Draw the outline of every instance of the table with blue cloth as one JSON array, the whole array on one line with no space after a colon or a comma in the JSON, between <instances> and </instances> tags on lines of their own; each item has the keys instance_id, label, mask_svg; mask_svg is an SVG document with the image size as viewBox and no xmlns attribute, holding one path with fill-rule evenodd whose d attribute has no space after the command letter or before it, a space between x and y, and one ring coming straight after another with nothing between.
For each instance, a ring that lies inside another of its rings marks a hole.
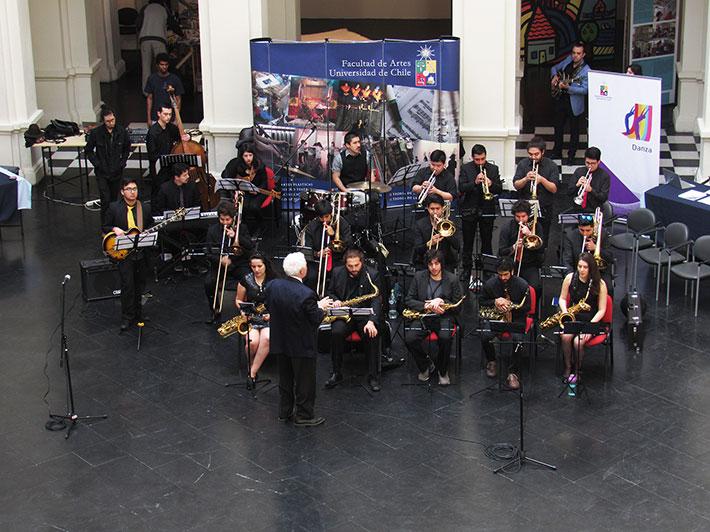
<instances>
[{"instance_id":1,"label":"table with blue cloth","mask_svg":"<svg viewBox=\"0 0 710 532\"><path fill-rule=\"evenodd\" d=\"M647 208L654 212L657 221L664 226L674 222L682 222L688 226L691 240L703 235L710 235L710 205L695 201L680 198L679 195L692 189L683 190L670 184L665 184L653 188L645 192L645 204ZM710 187L697 184L694 189L703 192L710 192Z\"/></svg>"}]
</instances>

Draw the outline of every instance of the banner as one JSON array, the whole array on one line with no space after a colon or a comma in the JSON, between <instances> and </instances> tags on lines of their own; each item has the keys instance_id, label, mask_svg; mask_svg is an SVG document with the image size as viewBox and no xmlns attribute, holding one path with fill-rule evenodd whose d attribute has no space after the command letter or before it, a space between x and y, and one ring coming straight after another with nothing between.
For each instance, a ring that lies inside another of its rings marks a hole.
<instances>
[{"instance_id":1,"label":"banner","mask_svg":"<svg viewBox=\"0 0 710 532\"><path fill-rule=\"evenodd\" d=\"M597 71L589 71L589 146L599 147L602 153L602 165L611 177L611 188L609 200L617 213L629 211L642 205L645 191L658 185L659 179L661 103L661 79Z\"/></svg>"},{"instance_id":2,"label":"banner","mask_svg":"<svg viewBox=\"0 0 710 532\"><path fill-rule=\"evenodd\" d=\"M450 162L457 163L459 148L459 40L452 37L429 41L311 42L273 42L269 39L254 39L251 43L251 56L254 122L268 145L266 163L276 170L284 164L296 168L283 191L287 205L298 208L302 191L307 189L331 187L331 164L334 156L344 148L344 135L351 130L359 132L364 146L372 155L371 162L378 179L394 187L387 197L388 207L414 202L409 181L419 167L428 165L428 155L435 149L444 150Z\"/></svg>"}]
</instances>

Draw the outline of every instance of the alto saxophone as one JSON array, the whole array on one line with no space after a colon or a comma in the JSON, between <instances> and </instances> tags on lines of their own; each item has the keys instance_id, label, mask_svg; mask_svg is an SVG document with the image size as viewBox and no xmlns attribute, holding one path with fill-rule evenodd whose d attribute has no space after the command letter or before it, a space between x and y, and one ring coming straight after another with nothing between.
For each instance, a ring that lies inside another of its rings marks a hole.
<instances>
[{"instance_id":1,"label":"alto saxophone","mask_svg":"<svg viewBox=\"0 0 710 532\"><path fill-rule=\"evenodd\" d=\"M511 303L508 310L504 311L499 310L496 306L483 306L479 308L479 318L498 321L512 322L512 311L522 308L525 304L529 292L529 288L525 293L523 299L518 303ZM505 298L510 302L510 297L507 289L505 289Z\"/></svg>"},{"instance_id":2,"label":"alto saxophone","mask_svg":"<svg viewBox=\"0 0 710 532\"><path fill-rule=\"evenodd\" d=\"M560 311L548 317L540 323L540 329L543 330L556 326L563 327L564 323L570 321L575 321L576 315L581 312L586 312L591 310L591 306L586 302L590 292L591 285L591 281L590 279L588 288L584 297L575 304L569 307L566 312Z\"/></svg>"},{"instance_id":3,"label":"alto saxophone","mask_svg":"<svg viewBox=\"0 0 710 532\"><path fill-rule=\"evenodd\" d=\"M373 292L365 295L355 297L341 302L341 307L351 307L375 298L379 296L379 289L372 281L368 271L366 271L366 275L369 282L373 289ZM341 319L348 323L351 319L351 314L345 315L327 315L322 319L322 324L331 324L336 320Z\"/></svg>"},{"instance_id":4,"label":"alto saxophone","mask_svg":"<svg viewBox=\"0 0 710 532\"><path fill-rule=\"evenodd\" d=\"M218 333L222 338L226 338L236 333L245 336L248 334L251 329L251 325L249 321L249 317L240 313L224 323L218 328ZM261 303L255 307L254 312L256 314L263 314L266 310L265 304Z\"/></svg>"},{"instance_id":5,"label":"alto saxophone","mask_svg":"<svg viewBox=\"0 0 710 532\"><path fill-rule=\"evenodd\" d=\"M402 313L403 318L412 320L424 318L425 317L436 316L436 314L429 312L424 311L422 312L411 309L404 309ZM463 296L458 302L454 303L444 303L440 306L444 311L448 311L450 309L458 307L467 296Z\"/></svg>"}]
</instances>

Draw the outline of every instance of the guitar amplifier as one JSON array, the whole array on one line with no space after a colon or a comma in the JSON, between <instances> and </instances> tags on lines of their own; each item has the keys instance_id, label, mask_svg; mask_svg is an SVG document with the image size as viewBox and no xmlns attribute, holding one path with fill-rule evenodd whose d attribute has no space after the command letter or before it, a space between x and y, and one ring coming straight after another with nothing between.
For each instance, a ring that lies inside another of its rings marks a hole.
<instances>
[{"instance_id":1,"label":"guitar amplifier","mask_svg":"<svg viewBox=\"0 0 710 532\"><path fill-rule=\"evenodd\" d=\"M87 302L120 297L121 293L121 283L117 265L106 258L80 261L82 293L83 299Z\"/></svg>"}]
</instances>

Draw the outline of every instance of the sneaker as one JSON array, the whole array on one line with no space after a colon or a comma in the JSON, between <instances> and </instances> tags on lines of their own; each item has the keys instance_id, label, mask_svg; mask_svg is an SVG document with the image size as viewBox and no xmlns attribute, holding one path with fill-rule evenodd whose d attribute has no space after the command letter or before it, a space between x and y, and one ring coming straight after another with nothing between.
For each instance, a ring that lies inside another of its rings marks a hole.
<instances>
[{"instance_id":1,"label":"sneaker","mask_svg":"<svg viewBox=\"0 0 710 532\"><path fill-rule=\"evenodd\" d=\"M381 388L379 381L376 376L370 376L368 379L368 385L370 389L374 392L378 392L382 389Z\"/></svg>"},{"instance_id":2,"label":"sneaker","mask_svg":"<svg viewBox=\"0 0 710 532\"><path fill-rule=\"evenodd\" d=\"M328 380L326 381L325 386L326 389L330 389L334 388L339 384L343 382L343 377L341 373L337 372L333 372Z\"/></svg>"},{"instance_id":3,"label":"sneaker","mask_svg":"<svg viewBox=\"0 0 710 532\"><path fill-rule=\"evenodd\" d=\"M450 380L448 373L443 375L439 375L439 377L438 381L439 385L446 386L450 385Z\"/></svg>"},{"instance_id":4,"label":"sneaker","mask_svg":"<svg viewBox=\"0 0 710 532\"><path fill-rule=\"evenodd\" d=\"M518 390L520 387L519 377L516 374L512 373L508 375L507 381L507 385L510 389L514 390Z\"/></svg>"},{"instance_id":5,"label":"sneaker","mask_svg":"<svg viewBox=\"0 0 710 532\"><path fill-rule=\"evenodd\" d=\"M495 378L497 375L497 366L496 361L489 361L486 366L486 373L487 377L491 378Z\"/></svg>"},{"instance_id":6,"label":"sneaker","mask_svg":"<svg viewBox=\"0 0 710 532\"><path fill-rule=\"evenodd\" d=\"M315 417L313 418L294 418L294 426L299 427L314 427L320 425L325 422L325 417Z\"/></svg>"},{"instance_id":7,"label":"sneaker","mask_svg":"<svg viewBox=\"0 0 710 532\"><path fill-rule=\"evenodd\" d=\"M435 368L433 364L432 364L424 371L419 373L418 376L418 380L422 382L427 382L429 379L432 373L434 372Z\"/></svg>"}]
</instances>

